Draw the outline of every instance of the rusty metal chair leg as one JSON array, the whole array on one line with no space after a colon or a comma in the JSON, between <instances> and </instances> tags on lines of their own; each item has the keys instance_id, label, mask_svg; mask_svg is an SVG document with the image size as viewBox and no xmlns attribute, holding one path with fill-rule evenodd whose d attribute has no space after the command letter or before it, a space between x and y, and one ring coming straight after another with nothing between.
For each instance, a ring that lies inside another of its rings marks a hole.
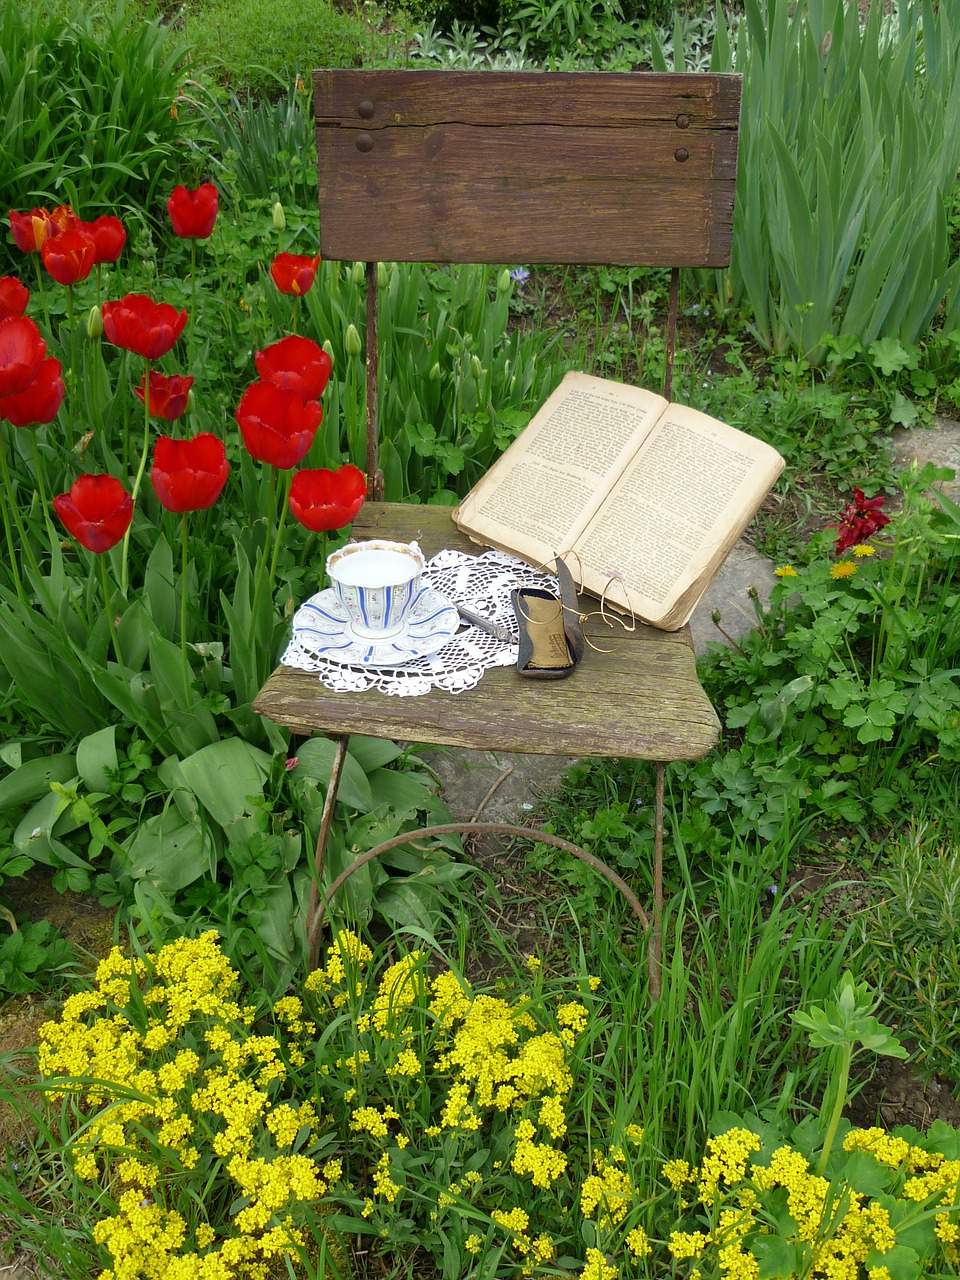
<instances>
[{"instance_id":1,"label":"rusty metal chair leg","mask_svg":"<svg viewBox=\"0 0 960 1280\"><path fill-rule=\"evenodd\" d=\"M335 738L336 748L321 818L314 858L314 876L311 884L306 923L309 955L308 960L311 969L316 967L319 959L319 927L313 925L317 913L326 858L326 849L349 740L349 735L340 735ZM323 910L319 915L322 921Z\"/></svg>"},{"instance_id":2,"label":"rusty metal chair leg","mask_svg":"<svg viewBox=\"0 0 960 1280\"><path fill-rule=\"evenodd\" d=\"M415 840L433 838L441 835L470 833L507 835L549 844L571 854L590 866L617 888L625 898L648 938L648 968L652 1000L660 997L660 961L658 923L662 909L662 865L659 880L655 879L655 899L658 893L653 925L630 886L603 862L582 848L557 836L510 824L473 822L436 825L402 833L365 852L344 869L326 892L323 901L311 915L308 927L308 943L312 966L316 965L319 955L319 936L327 908L340 887L356 872L373 860L391 849ZM662 765L658 765L660 832L660 847L662 856Z\"/></svg>"}]
</instances>

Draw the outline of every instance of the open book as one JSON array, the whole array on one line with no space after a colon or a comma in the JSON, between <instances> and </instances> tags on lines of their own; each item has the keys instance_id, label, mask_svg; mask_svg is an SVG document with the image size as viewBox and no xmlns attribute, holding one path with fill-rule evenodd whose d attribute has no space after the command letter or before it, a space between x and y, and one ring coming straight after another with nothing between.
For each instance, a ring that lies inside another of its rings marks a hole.
<instances>
[{"instance_id":1,"label":"open book","mask_svg":"<svg viewBox=\"0 0 960 1280\"><path fill-rule=\"evenodd\" d=\"M560 553L583 589L663 630L675 630L685 623L785 465L774 448L701 412L671 403L650 391L579 373L569 373L526 428L457 508L454 522L474 540L517 555L533 564L546 564Z\"/></svg>"}]
</instances>

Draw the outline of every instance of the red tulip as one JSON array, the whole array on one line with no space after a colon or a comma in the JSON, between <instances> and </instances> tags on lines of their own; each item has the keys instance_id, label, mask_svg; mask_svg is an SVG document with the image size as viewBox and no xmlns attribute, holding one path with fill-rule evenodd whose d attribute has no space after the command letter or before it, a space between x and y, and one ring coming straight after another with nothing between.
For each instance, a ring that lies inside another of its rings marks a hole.
<instances>
[{"instance_id":1,"label":"red tulip","mask_svg":"<svg viewBox=\"0 0 960 1280\"><path fill-rule=\"evenodd\" d=\"M0 396L14 395L26 389L36 373L46 353L46 345L34 321L26 317L10 317L0 321Z\"/></svg>"},{"instance_id":2,"label":"red tulip","mask_svg":"<svg viewBox=\"0 0 960 1280\"><path fill-rule=\"evenodd\" d=\"M41 246L41 255L45 268L57 282L65 286L73 285L87 278L93 268L95 260L95 246L93 238L80 226L70 225L54 234L47 234Z\"/></svg>"},{"instance_id":3,"label":"red tulip","mask_svg":"<svg viewBox=\"0 0 960 1280\"><path fill-rule=\"evenodd\" d=\"M69 533L87 549L96 553L105 552L121 541L132 521L134 506L132 497L115 477L108 475L81 475L73 483L69 491L53 499L54 509Z\"/></svg>"},{"instance_id":4,"label":"red tulip","mask_svg":"<svg viewBox=\"0 0 960 1280\"><path fill-rule=\"evenodd\" d=\"M295 393L266 382L255 382L246 389L235 412L245 447L252 457L286 471L297 465L309 450L322 418L322 406L315 400L305 401Z\"/></svg>"},{"instance_id":5,"label":"red tulip","mask_svg":"<svg viewBox=\"0 0 960 1280\"><path fill-rule=\"evenodd\" d=\"M170 351L188 321L186 308L179 312L170 304L155 302L146 295L129 294L118 301L104 303L102 310L104 332L109 342L149 359L159 358Z\"/></svg>"},{"instance_id":6,"label":"red tulip","mask_svg":"<svg viewBox=\"0 0 960 1280\"><path fill-rule=\"evenodd\" d=\"M189 190L182 185L175 188L167 201L167 208L174 232L179 238L206 239L211 235L218 212L218 189L211 183L205 183L195 190Z\"/></svg>"},{"instance_id":7,"label":"red tulip","mask_svg":"<svg viewBox=\"0 0 960 1280\"><path fill-rule=\"evenodd\" d=\"M191 439L178 441L166 436L159 436L156 443L151 477L158 499L167 510L180 513L206 509L214 504L224 488L230 469L223 441L209 433L200 433Z\"/></svg>"},{"instance_id":8,"label":"red tulip","mask_svg":"<svg viewBox=\"0 0 960 1280\"><path fill-rule=\"evenodd\" d=\"M0 278L0 320L23 315L29 300L29 291L17 277L5 276Z\"/></svg>"},{"instance_id":9,"label":"red tulip","mask_svg":"<svg viewBox=\"0 0 960 1280\"><path fill-rule=\"evenodd\" d=\"M270 273L278 289L285 295L302 296L312 287L320 260L319 254L314 257L281 253L274 260L270 268Z\"/></svg>"},{"instance_id":10,"label":"red tulip","mask_svg":"<svg viewBox=\"0 0 960 1280\"><path fill-rule=\"evenodd\" d=\"M317 344L308 338L292 335L272 344L255 355L256 366L261 379L297 393L302 399L317 399L324 391L332 370L332 358Z\"/></svg>"},{"instance_id":11,"label":"red tulip","mask_svg":"<svg viewBox=\"0 0 960 1280\"><path fill-rule=\"evenodd\" d=\"M16 246L24 253L38 253L50 227L51 219L48 210L36 208L27 213L20 213L13 210L8 211L12 237Z\"/></svg>"},{"instance_id":12,"label":"red tulip","mask_svg":"<svg viewBox=\"0 0 960 1280\"><path fill-rule=\"evenodd\" d=\"M149 375L149 402L150 416L172 421L180 417L186 409L190 390L194 380L192 376L171 375L167 376L152 370ZM147 374L143 374L139 385L134 388L136 396L145 403Z\"/></svg>"},{"instance_id":13,"label":"red tulip","mask_svg":"<svg viewBox=\"0 0 960 1280\"><path fill-rule=\"evenodd\" d=\"M100 216L92 222L85 224L85 229L94 241L95 255L95 264L112 263L117 261L124 247L126 239L126 232L121 220L113 215Z\"/></svg>"},{"instance_id":14,"label":"red tulip","mask_svg":"<svg viewBox=\"0 0 960 1280\"><path fill-rule=\"evenodd\" d=\"M60 361L53 357L47 357L40 364L33 378L24 390L16 394L0 397L0 418L7 418L15 427L20 427L51 423L57 415L65 394Z\"/></svg>"},{"instance_id":15,"label":"red tulip","mask_svg":"<svg viewBox=\"0 0 960 1280\"><path fill-rule=\"evenodd\" d=\"M335 471L327 469L307 469L297 472L292 479L289 497L289 506L293 515L305 528L317 532L339 529L354 519L364 502L366 493L366 482L363 472L351 464L345 464Z\"/></svg>"}]
</instances>

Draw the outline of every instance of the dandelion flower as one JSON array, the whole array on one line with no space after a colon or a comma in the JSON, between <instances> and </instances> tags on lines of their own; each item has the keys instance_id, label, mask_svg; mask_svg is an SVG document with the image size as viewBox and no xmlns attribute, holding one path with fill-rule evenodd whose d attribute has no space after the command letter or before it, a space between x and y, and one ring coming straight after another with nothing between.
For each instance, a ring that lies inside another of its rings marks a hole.
<instances>
[{"instance_id":1,"label":"dandelion flower","mask_svg":"<svg viewBox=\"0 0 960 1280\"><path fill-rule=\"evenodd\" d=\"M839 580L851 577L857 572L857 568L856 564L848 560L840 560L833 565L830 571L831 579Z\"/></svg>"},{"instance_id":2,"label":"dandelion flower","mask_svg":"<svg viewBox=\"0 0 960 1280\"><path fill-rule=\"evenodd\" d=\"M774 569L774 575L781 578L798 576L797 572L792 565L787 564Z\"/></svg>"},{"instance_id":3,"label":"dandelion flower","mask_svg":"<svg viewBox=\"0 0 960 1280\"><path fill-rule=\"evenodd\" d=\"M868 544L859 543L852 548L853 555L858 558L865 558L874 556L876 553L876 548Z\"/></svg>"}]
</instances>

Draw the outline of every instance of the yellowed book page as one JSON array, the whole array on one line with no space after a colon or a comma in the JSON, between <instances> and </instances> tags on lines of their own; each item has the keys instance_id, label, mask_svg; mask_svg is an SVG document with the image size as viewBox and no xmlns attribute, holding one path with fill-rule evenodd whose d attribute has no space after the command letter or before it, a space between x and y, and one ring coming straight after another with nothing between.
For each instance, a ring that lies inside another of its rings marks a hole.
<instances>
[{"instance_id":1,"label":"yellowed book page","mask_svg":"<svg viewBox=\"0 0 960 1280\"><path fill-rule=\"evenodd\" d=\"M550 561L558 553L569 550L619 476L668 402L649 391L579 373L568 374L531 422L458 508L455 517L457 525L481 541L509 548L535 563Z\"/></svg>"},{"instance_id":2,"label":"yellowed book page","mask_svg":"<svg viewBox=\"0 0 960 1280\"><path fill-rule=\"evenodd\" d=\"M587 589L633 611L644 620L673 629L683 624L783 468L784 461L772 447L697 411L671 404L626 470L614 492L604 502L577 545Z\"/></svg>"}]
</instances>

